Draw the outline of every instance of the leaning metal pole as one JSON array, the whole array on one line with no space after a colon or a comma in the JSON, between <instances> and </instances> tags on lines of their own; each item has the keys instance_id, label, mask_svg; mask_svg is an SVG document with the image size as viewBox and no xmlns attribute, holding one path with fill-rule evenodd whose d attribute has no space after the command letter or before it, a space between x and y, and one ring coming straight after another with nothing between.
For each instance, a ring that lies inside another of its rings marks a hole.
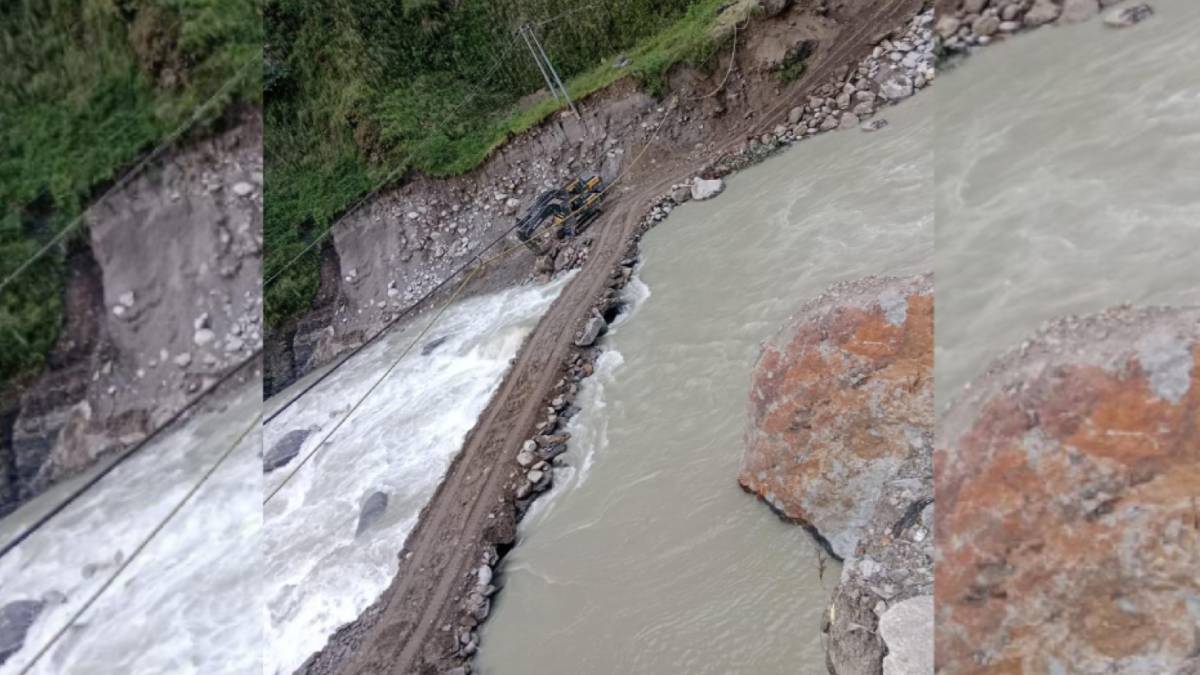
<instances>
[{"instance_id":1,"label":"leaning metal pole","mask_svg":"<svg viewBox=\"0 0 1200 675\"><path fill-rule=\"evenodd\" d=\"M528 33L529 28L528 24L523 24L519 31L527 46L535 63L543 77L548 89L557 102L559 97L558 93L538 54L530 40Z\"/></svg>"}]
</instances>

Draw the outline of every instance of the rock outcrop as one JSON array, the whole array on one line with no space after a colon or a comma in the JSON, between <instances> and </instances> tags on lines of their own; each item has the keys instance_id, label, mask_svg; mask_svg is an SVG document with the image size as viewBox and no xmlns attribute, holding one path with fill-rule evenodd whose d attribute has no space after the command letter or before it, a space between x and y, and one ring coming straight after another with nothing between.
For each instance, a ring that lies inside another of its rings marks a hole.
<instances>
[{"instance_id":1,"label":"rock outcrop","mask_svg":"<svg viewBox=\"0 0 1200 675\"><path fill-rule=\"evenodd\" d=\"M849 558L875 512L875 499L913 450L930 441L932 430L932 278L927 276L904 279L875 277L834 286L821 297L803 306L783 333L765 344L754 374L751 398L751 422L739 480L745 488L759 495L784 515L813 527L839 558Z\"/></svg>"},{"instance_id":2,"label":"rock outcrop","mask_svg":"<svg viewBox=\"0 0 1200 675\"><path fill-rule=\"evenodd\" d=\"M919 673L923 663L932 663L932 601L933 293L932 275L907 278L873 277L834 286L818 298L804 305L779 335L766 343L754 373L750 405L751 419L739 482L749 491L759 495L783 516L810 527L845 564L824 624L828 669L835 674Z\"/></svg>"},{"instance_id":3,"label":"rock outcrop","mask_svg":"<svg viewBox=\"0 0 1200 675\"><path fill-rule=\"evenodd\" d=\"M940 673L1063 672L1200 673L1200 489L1200 310L1136 309L1125 307L1086 317L1070 317L1050 323L1024 344L996 360L943 415L936 456L939 546L937 568L937 660Z\"/></svg>"}]
</instances>

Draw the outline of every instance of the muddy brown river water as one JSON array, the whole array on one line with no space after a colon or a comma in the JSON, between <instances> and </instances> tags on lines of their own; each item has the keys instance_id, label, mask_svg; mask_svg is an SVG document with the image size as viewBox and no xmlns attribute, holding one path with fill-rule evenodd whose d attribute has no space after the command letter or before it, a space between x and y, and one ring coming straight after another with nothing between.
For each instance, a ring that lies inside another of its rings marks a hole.
<instances>
[{"instance_id":1,"label":"muddy brown river water","mask_svg":"<svg viewBox=\"0 0 1200 675\"><path fill-rule=\"evenodd\" d=\"M803 529L783 522L737 485L750 375L761 341L775 332L793 308L833 283L872 274L913 274L932 266L932 112L927 100L914 100L884 113L892 125L874 135L856 130L823 135L730 179L725 193L713 202L685 204L643 239L643 264L627 292L633 308L613 325L596 376L586 381L579 399L583 410L571 421L572 443L553 493L539 501L521 525L519 542L501 566L502 591L483 631L478 667L487 675L540 672L603 673L825 673L819 625L839 570L831 561L819 579L817 547Z\"/></svg>"}]
</instances>

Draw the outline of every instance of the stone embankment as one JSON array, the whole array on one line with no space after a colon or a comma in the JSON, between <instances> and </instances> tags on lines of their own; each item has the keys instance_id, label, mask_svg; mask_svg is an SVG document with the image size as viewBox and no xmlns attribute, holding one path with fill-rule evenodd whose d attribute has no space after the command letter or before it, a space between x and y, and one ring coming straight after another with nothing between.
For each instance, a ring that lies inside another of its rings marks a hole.
<instances>
[{"instance_id":1,"label":"stone embankment","mask_svg":"<svg viewBox=\"0 0 1200 675\"><path fill-rule=\"evenodd\" d=\"M938 558L937 571L939 673L1064 672L1195 673L1200 669L1197 600L1200 596L1200 510L1196 507L1200 476L1200 310L1121 307L1092 316L1059 318L994 362L943 415L936 454Z\"/></svg>"},{"instance_id":2,"label":"stone embankment","mask_svg":"<svg viewBox=\"0 0 1200 675\"><path fill-rule=\"evenodd\" d=\"M984 46L1018 32L1050 24L1072 24L1091 19L1103 12L1106 25L1116 28L1129 27L1154 15L1152 8L1147 3L1129 3L1103 11L1126 0L964 0L942 8L936 26L938 47L948 54L964 53L975 47Z\"/></svg>"},{"instance_id":3,"label":"stone embankment","mask_svg":"<svg viewBox=\"0 0 1200 675\"><path fill-rule=\"evenodd\" d=\"M0 430L0 516L10 511L64 477L86 469L98 459L141 440L261 347L261 250L262 122L258 111L244 111L223 131L181 149L87 211L84 221L88 239L68 253L64 324L45 371L21 393L12 410L0 411L5 428Z\"/></svg>"},{"instance_id":4,"label":"stone embankment","mask_svg":"<svg viewBox=\"0 0 1200 675\"><path fill-rule=\"evenodd\" d=\"M825 622L827 664L831 673L931 673L933 554L932 518L933 384L933 284L931 274L912 278L874 277L835 285L818 298L803 305L777 336L765 344L753 374L747 442L738 482L787 519L805 526L844 564Z\"/></svg>"}]
</instances>

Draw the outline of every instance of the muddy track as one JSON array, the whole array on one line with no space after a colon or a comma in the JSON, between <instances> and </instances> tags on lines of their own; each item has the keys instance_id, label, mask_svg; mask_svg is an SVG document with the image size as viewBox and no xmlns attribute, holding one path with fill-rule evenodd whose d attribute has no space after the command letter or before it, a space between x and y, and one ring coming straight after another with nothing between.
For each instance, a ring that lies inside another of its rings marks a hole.
<instances>
[{"instance_id":1,"label":"muddy track","mask_svg":"<svg viewBox=\"0 0 1200 675\"><path fill-rule=\"evenodd\" d=\"M545 403L564 371L564 363L573 350L573 337L611 281L610 274L627 254L638 233L642 216L669 187L702 167L672 153L661 140L653 150L657 165L632 172L616 195L610 196L611 209L592 226L596 235L586 264L558 297L524 343L515 362L468 437L404 545L398 573L379 601L355 622L340 629L325 648L299 670L308 673L383 674L436 673L454 660L455 636L463 598L472 584L485 546L485 531L512 516L512 495L508 487L518 451L544 413ZM852 19L855 28L846 32L816 66L773 106L727 132L721 151L742 143L752 130L770 129L807 92L832 78L840 67L859 60L883 33L902 25L921 6L920 0L896 0L866 4Z\"/></svg>"}]
</instances>

